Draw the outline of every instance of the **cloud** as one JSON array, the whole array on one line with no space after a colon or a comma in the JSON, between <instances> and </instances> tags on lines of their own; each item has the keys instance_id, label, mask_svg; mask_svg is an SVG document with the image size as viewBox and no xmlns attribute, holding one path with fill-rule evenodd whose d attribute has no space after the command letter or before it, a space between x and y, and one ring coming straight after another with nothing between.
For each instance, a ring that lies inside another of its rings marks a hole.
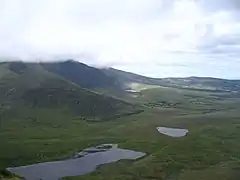
<instances>
[{"instance_id":1,"label":"cloud","mask_svg":"<svg viewBox=\"0 0 240 180\"><path fill-rule=\"evenodd\" d=\"M239 54L240 33L240 4L238 0L125 0L120 1L104 0L43 0L39 1L35 0L1 0L0 5L0 55L1 59L16 59L44 61L69 58L73 58L92 65L103 66L112 66L138 72L156 77L177 75L186 76L198 75L219 76L219 73L212 71L213 67L216 69L219 61L228 61L228 63L220 64L219 67L225 66L224 71L226 77L236 78L236 72L228 70L239 66L236 59ZM150 69L145 69L147 63ZM210 72L205 72L207 68Z\"/></svg>"},{"instance_id":2,"label":"cloud","mask_svg":"<svg viewBox=\"0 0 240 180\"><path fill-rule=\"evenodd\" d=\"M204 10L209 12L224 11L228 10L230 11L235 10L239 10L240 8L240 1L238 0L209 0L211 1L207 0L196 0L197 4L198 2L199 4Z\"/></svg>"}]
</instances>

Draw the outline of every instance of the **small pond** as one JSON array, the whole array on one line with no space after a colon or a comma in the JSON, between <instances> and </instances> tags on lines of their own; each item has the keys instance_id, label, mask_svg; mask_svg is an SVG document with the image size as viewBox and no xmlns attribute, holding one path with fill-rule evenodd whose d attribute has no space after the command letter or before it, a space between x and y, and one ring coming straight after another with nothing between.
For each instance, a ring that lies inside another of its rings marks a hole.
<instances>
[{"instance_id":1,"label":"small pond","mask_svg":"<svg viewBox=\"0 0 240 180\"><path fill-rule=\"evenodd\" d=\"M92 172L100 165L101 165L122 160L135 160L144 156L145 156L145 153L124 149L118 148L117 145L105 144L107 145L102 145L90 148L85 149L77 154L71 159L59 161L48 162L18 167L8 168L6 169L11 172L28 180L57 180L67 176L77 176Z\"/></svg>"},{"instance_id":2,"label":"small pond","mask_svg":"<svg viewBox=\"0 0 240 180\"><path fill-rule=\"evenodd\" d=\"M161 133L168 136L175 137L182 137L186 136L189 131L187 130L189 129L180 129L176 128L162 127L157 127L157 130Z\"/></svg>"}]
</instances>

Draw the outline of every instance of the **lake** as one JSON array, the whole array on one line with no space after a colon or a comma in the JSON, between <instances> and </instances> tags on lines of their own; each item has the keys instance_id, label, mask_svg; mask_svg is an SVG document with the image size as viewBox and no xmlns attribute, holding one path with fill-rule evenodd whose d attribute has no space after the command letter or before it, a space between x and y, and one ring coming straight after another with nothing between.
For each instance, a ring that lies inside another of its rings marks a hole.
<instances>
[{"instance_id":1,"label":"lake","mask_svg":"<svg viewBox=\"0 0 240 180\"><path fill-rule=\"evenodd\" d=\"M115 147L102 151L86 154L82 157L78 158L59 161L48 162L30 165L18 167L8 168L6 169L9 171L28 180L57 180L64 177L69 176L77 176L92 172L100 165L101 165L122 160L135 160L144 156L145 156L145 153L124 149L116 148L118 147Z\"/></svg>"},{"instance_id":2,"label":"lake","mask_svg":"<svg viewBox=\"0 0 240 180\"><path fill-rule=\"evenodd\" d=\"M161 133L168 136L175 137L181 137L186 136L189 131L186 129L173 128L165 127L157 127L157 130Z\"/></svg>"}]
</instances>

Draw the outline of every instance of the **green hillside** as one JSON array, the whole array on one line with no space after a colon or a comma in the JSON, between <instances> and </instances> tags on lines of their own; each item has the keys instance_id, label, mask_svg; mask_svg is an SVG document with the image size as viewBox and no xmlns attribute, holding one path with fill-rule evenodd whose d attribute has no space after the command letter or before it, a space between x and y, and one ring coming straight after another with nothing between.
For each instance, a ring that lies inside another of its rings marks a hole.
<instances>
[{"instance_id":1,"label":"green hillside","mask_svg":"<svg viewBox=\"0 0 240 180\"><path fill-rule=\"evenodd\" d=\"M110 73L105 70L98 70L107 78L113 79L114 85L108 84L93 86L89 89L83 88L71 79L48 69L45 64L14 62L0 63L0 140L1 144L0 153L0 179L17 179L4 170L8 167L17 166L70 158L77 152L85 148L105 143L112 143L117 144L122 148L135 150L147 153L145 157L135 161L121 161L101 166L94 172L78 177L66 177L66 179L79 179L98 180L102 179L117 180L200 180L238 180L240 165L240 130L240 95L233 89L235 81L207 78L201 78L191 77L188 83L189 78L153 79L112 69ZM160 134L155 128L160 126L189 129L187 137L175 138ZM124 86L134 91L122 91L119 85ZM95 90L102 91L105 95L94 92ZM118 99L108 96L112 94L116 95ZM78 76L78 71L75 71L74 76ZM231 91L224 87L231 86ZM127 82L130 86L125 86ZM211 89L209 86L216 87Z\"/></svg>"},{"instance_id":2,"label":"green hillside","mask_svg":"<svg viewBox=\"0 0 240 180\"><path fill-rule=\"evenodd\" d=\"M122 83L121 84L126 86L127 84L132 83L138 83L152 85L160 85L162 80L153 78L143 76L136 74L119 70L112 68L108 68L106 69L102 69L102 71L108 75L108 76L116 78L118 82Z\"/></svg>"},{"instance_id":3,"label":"green hillside","mask_svg":"<svg viewBox=\"0 0 240 180\"><path fill-rule=\"evenodd\" d=\"M86 117L100 119L116 117L122 114L126 115L129 113L137 112L136 107L123 101L101 95L82 88L68 81L57 75L47 71L39 64L29 64L17 62L1 64L2 74L0 80L0 91L1 109L3 110L25 108L66 108L73 112L74 114L82 117Z\"/></svg>"},{"instance_id":4,"label":"green hillside","mask_svg":"<svg viewBox=\"0 0 240 180\"><path fill-rule=\"evenodd\" d=\"M184 88L185 88L206 89L211 90L234 91L239 91L240 89L240 81L238 80L231 80L221 79L206 77L190 77L188 78L165 78L164 80L170 84L177 86L180 86Z\"/></svg>"},{"instance_id":5,"label":"green hillside","mask_svg":"<svg viewBox=\"0 0 240 180\"><path fill-rule=\"evenodd\" d=\"M6 111L4 114L5 120L1 122L0 141L3 148L0 149L0 167L3 168L13 166L23 165L72 157L77 152L84 148L103 143L118 143L120 147L139 151L146 152L147 156L136 161L122 161L101 166L95 171L89 174L83 176L67 178L68 179L88 179L92 180L107 179L131 180L134 179L147 180L158 179L167 180L171 179L182 180L190 180L194 179L201 180L237 180L239 176L239 170L240 164L239 160L240 149L239 144L240 136L239 132L240 120L239 108L240 101L239 97L233 98L232 93L201 91L172 88L155 88L141 91L142 96L137 97L138 103L144 106L144 112L130 116L123 116L119 119L114 121L104 121L98 122L84 121L79 117L74 115L66 109L54 108L36 108L26 111ZM186 137L180 138L174 138L162 135L155 129L159 126L186 128L190 131ZM176 107L158 105L160 101L165 101L172 104L177 103ZM148 103L152 103L150 107Z\"/></svg>"},{"instance_id":6,"label":"green hillside","mask_svg":"<svg viewBox=\"0 0 240 180\"><path fill-rule=\"evenodd\" d=\"M233 80L221 79L206 77L198 77L176 78L151 78L119 70L111 68L102 70L108 75L115 78L120 82L126 86L124 87L128 87L128 84L135 83L150 85L155 85L167 87L171 87L189 89L193 89L219 91L240 91L240 80Z\"/></svg>"},{"instance_id":7,"label":"green hillside","mask_svg":"<svg viewBox=\"0 0 240 180\"><path fill-rule=\"evenodd\" d=\"M79 85L80 86L86 88L93 88L106 87L113 86L117 85L117 83L113 77L108 76L99 69L92 67L88 66L85 64L72 60L67 60L69 61L50 63L43 63L41 64L44 68L50 72L54 73L66 79L67 80Z\"/></svg>"}]
</instances>

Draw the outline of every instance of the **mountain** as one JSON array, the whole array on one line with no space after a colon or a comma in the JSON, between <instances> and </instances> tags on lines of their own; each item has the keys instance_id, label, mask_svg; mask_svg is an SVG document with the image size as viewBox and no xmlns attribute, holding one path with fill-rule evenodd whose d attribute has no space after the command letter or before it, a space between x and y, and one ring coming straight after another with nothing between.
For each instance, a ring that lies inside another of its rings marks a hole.
<instances>
[{"instance_id":1,"label":"mountain","mask_svg":"<svg viewBox=\"0 0 240 180\"><path fill-rule=\"evenodd\" d=\"M4 62L0 63L0 140L1 144L0 153L0 179L19 179L5 169L5 168L23 166L38 163L69 159L86 148L108 143L118 144L122 148L138 151L147 154L143 158L136 161L122 161L99 167L97 171L78 177L67 177L63 179L156 179L195 179L196 176L200 179L239 179L240 137L239 107L240 101L240 93L225 93L230 90L234 91L239 89L239 81L210 78L193 77L185 78L164 78L160 79L150 78L114 69L98 69L73 61L44 63ZM155 129L160 126L174 128L183 128L189 131L186 137L175 138L170 134L159 132ZM119 99L109 97L110 93L105 96L95 92L99 90L114 91L119 89L124 95L120 97L137 104L132 104ZM139 88L139 92L128 93L121 88ZM218 90L226 92L220 94ZM83 75L79 79L79 74Z\"/></svg>"},{"instance_id":2,"label":"mountain","mask_svg":"<svg viewBox=\"0 0 240 180\"><path fill-rule=\"evenodd\" d=\"M166 82L173 85L174 86L178 86L184 88L202 89L211 90L231 91L240 91L240 80L233 80L221 79L209 77L190 77L186 78L168 78L162 79Z\"/></svg>"},{"instance_id":3,"label":"mountain","mask_svg":"<svg viewBox=\"0 0 240 180\"><path fill-rule=\"evenodd\" d=\"M9 77L10 79L17 75L26 79L24 82L18 81L26 84L23 86L33 86L34 84L38 84L38 80L40 81L44 76L53 77L57 77L81 87L82 88L95 90L96 89L112 89L116 92L118 91L120 92L124 89L131 89L131 84L149 85L169 87L191 89L214 91L240 91L240 80L231 80L214 78L206 77L198 77L176 78L152 78L132 73L119 70L113 68L103 69L94 68L82 63L72 60L69 60L61 62L41 63L32 63L14 62L8 63L4 62L0 64L0 77L7 73L8 73L8 76L4 76L7 82ZM7 65L9 67L4 69ZM14 84L17 84L16 80ZM32 81L29 83L27 82Z\"/></svg>"},{"instance_id":4,"label":"mountain","mask_svg":"<svg viewBox=\"0 0 240 180\"><path fill-rule=\"evenodd\" d=\"M240 91L240 80L232 80L222 79L207 77L197 77L175 78L152 78L139 75L132 73L119 70L112 68L108 68L110 69L105 69L103 70L108 76L116 78L121 84L127 88L129 84L136 83L141 84L152 85L168 87L182 88L202 90L219 91Z\"/></svg>"},{"instance_id":5,"label":"mountain","mask_svg":"<svg viewBox=\"0 0 240 180\"><path fill-rule=\"evenodd\" d=\"M114 77L121 85L125 86L129 83L139 83L153 85L157 85L161 83L161 81L160 79L152 78L136 74L130 72L126 72L121 70L118 70L113 68L109 68L107 69L103 69L101 70L109 76L112 77Z\"/></svg>"},{"instance_id":6,"label":"mountain","mask_svg":"<svg viewBox=\"0 0 240 180\"><path fill-rule=\"evenodd\" d=\"M68 61L52 63L43 63L41 64L44 68L50 72L54 73L82 87L87 88L93 88L108 87L115 86L118 84L117 83L113 77L107 75L99 69L92 67L88 66L85 64L72 60L68 60Z\"/></svg>"},{"instance_id":7,"label":"mountain","mask_svg":"<svg viewBox=\"0 0 240 180\"><path fill-rule=\"evenodd\" d=\"M126 115L138 112L137 107L121 100L99 94L91 91L78 85L79 84L93 87L97 85L102 86L108 85L112 83L112 78L107 76L99 70L93 69L94 76L90 76L90 79L93 78L91 82L88 85L86 79L82 82L75 79L68 80L68 77L78 76L76 69L81 66L88 70L84 70L78 74L89 73L93 70L89 67L81 64L79 65L74 62L68 62L56 64L57 67L60 67L65 70L62 77L57 73L55 74L47 69L45 64L16 62L0 63L0 110L2 111L16 109L27 109L28 111L36 108L43 109L67 109L77 116L84 117L84 118L105 119L114 118L122 115ZM67 71L71 72L71 68L73 68L73 73L66 77ZM88 74L85 74L85 78L88 79ZM53 66L47 63L48 67ZM96 82L93 80L95 76ZM82 76L80 79L84 79ZM76 81L79 82L77 85Z\"/></svg>"}]
</instances>

